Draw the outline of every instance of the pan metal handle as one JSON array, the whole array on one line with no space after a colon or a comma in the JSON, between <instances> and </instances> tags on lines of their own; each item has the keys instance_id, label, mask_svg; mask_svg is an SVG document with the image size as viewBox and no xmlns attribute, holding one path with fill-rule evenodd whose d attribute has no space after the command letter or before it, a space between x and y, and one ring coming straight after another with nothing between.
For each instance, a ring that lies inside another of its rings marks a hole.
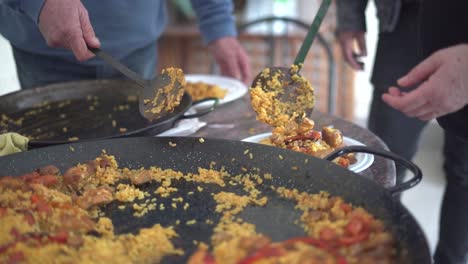
<instances>
[{"instance_id":1,"label":"pan metal handle","mask_svg":"<svg viewBox=\"0 0 468 264\"><path fill-rule=\"evenodd\" d=\"M200 117L205 115L213 111L219 103L219 98L214 97L210 97L208 98L207 98L193 102L192 105L193 106L203 103L211 101L213 101L213 103L209 108L199 112L192 114L185 114L179 119L186 119Z\"/></svg>"},{"instance_id":2,"label":"pan metal handle","mask_svg":"<svg viewBox=\"0 0 468 264\"><path fill-rule=\"evenodd\" d=\"M422 171L417 165L410 161L392 152L378 149L372 148L365 146L348 146L337 150L330 154L325 158L330 161L336 158L345 154L352 153L367 153L372 154L393 160L395 162L400 164L404 166L413 173L413 177L406 181L400 184L396 184L396 185L386 189L393 195L397 194L416 186L422 179Z\"/></svg>"}]
</instances>

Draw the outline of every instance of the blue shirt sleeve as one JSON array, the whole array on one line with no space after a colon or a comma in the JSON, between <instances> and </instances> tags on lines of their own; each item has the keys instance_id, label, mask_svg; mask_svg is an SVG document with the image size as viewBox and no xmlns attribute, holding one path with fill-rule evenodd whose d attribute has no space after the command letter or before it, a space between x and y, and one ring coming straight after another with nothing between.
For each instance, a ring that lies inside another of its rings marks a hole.
<instances>
[{"instance_id":1,"label":"blue shirt sleeve","mask_svg":"<svg viewBox=\"0 0 468 264\"><path fill-rule=\"evenodd\" d=\"M202 35L203 43L206 45L220 38L230 36L234 37L237 36L237 32L233 12L233 4L231 0L191 0L192 6L199 20L199 27Z\"/></svg>"},{"instance_id":2,"label":"blue shirt sleeve","mask_svg":"<svg viewBox=\"0 0 468 264\"><path fill-rule=\"evenodd\" d=\"M39 19L40 13L45 2L45 0L20 0L21 6L20 5L20 10L26 14L28 16L37 24L39 23Z\"/></svg>"}]
</instances>

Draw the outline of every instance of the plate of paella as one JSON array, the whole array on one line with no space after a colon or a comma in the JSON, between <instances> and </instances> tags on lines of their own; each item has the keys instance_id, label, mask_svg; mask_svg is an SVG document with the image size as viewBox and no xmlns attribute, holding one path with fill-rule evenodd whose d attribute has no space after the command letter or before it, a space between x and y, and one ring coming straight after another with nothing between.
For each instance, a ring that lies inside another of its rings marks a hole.
<instances>
[{"instance_id":1,"label":"plate of paella","mask_svg":"<svg viewBox=\"0 0 468 264\"><path fill-rule=\"evenodd\" d=\"M371 166L374 160L374 156L372 154L364 153L356 153L350 159L348 166L341 166L347 168L352 171L357 173L363 171ZM267 133L263 133L251 136L243 139L242 141L248 142L257 143L268 145L273 145L270 139L273 133L269 132ZM343 144L346 146L366 146L361 142L356 140L348 137L343 136Z\"/></svg>"},{"instance_id":2,"label":"plate of paella","mask_svg":"<svg viewBox=\"0 0 468 264\"><path fill-rule=\"evenodd\" d=\"M223 76L216 75L194 74L187 74L185 77L187 83L185 89L192 96L192 100L196 101L212 97L219 98L219 105L225 104L231 102L240 98L246 94L248 90L247 86L239 80ZM209 102L201 103L193 107L196 110L206 109L213 104Z\"/></svg>"}]
</instances>

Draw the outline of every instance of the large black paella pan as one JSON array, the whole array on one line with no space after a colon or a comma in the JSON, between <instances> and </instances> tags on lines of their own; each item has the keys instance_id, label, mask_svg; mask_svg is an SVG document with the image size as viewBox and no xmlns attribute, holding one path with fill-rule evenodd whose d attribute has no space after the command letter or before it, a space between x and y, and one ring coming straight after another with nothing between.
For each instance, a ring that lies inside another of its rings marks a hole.
<instances>
[{"instance_id":1,"label":"large black paella pan","mask_svg":"<svg viewBox=\"0 0 468 264\"><path fill-rule=\"evenodd\" d=\"M350 171L339 167L328 161L283 149L244 142L216 139L182 138L135 138L124 138L85 142L41 148L0 158L0 175L19 175L45 165L54 164L62 169L96 158L104 150L109 154L115 156L120 166L134 168L157 166L167 169L172 169L186 173L196 173L199 167L206 168L213 166L218 169L222 167L232 175L251 173L272 173L271 183L257 187L269 198L266 206L249 206L239 215L246 221L256 225L258 232L266 234L276 241L304 235L304 231L296 224L300 214L291 202L275 196L270 186L282 186L312 193L326 191L333 195L340 196L354 205L361 206L383 221L396 239L399 257L398 263L430 263L430 256L427 242L421 229L411 214L392 196L392 192L401 191L401 188L385 189L377 184ZM191 204L186 211L180 207L163 211L151 211L142 217L135 218L130 210L120 210L114 202L106 206L105 213L113 220L116 233L135 233L140 229L159 223L164 226L171 225L176 221L196 220L196 224L176 226L176 231L180 236L173 241L175 246L184 249L185 255L181 257L170 257L165 259L163 263L180 263L196 250L193 240L209 243L214 226L206 224L206 218L216 222L221 216L213 210L215 206L210 194L217 191L221 188L214 185L190 196L182 191L195 187L187 182L175 183L184 200ZM420 171L410 163L406 163L417 175L403 187L408 188L421 179ZM152 191L157 183L152 183L142 187ZM237 187L231 186L234 192Z\"/></svg>"}]
</instances>

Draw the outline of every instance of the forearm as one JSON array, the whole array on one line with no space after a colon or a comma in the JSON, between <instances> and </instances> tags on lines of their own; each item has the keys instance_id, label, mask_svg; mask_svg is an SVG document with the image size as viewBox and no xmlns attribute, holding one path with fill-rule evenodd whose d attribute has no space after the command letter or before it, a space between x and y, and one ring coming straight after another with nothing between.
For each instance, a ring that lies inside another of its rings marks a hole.
<instances>
[{"instance_id":1,"label":"forearm","mask_svg":"<svg viewBox=\"0 0 468 264\"><path fill-rule=\"evenodd\" d=\"M232 1L228 0L191 0L193 8L196 13L199 20L199 27L202 34L204 44L208 44L220 38L230 36L236 36L237 34L234 15L233 17L233 6Z\"/></svg>"},{"instance_id":2,"label":"forearm","mask_svg":"<svg viewBox=\"0 0 468 264\"><path fill-rule=\"evenodd\" d=\"M366 27L365 10L367 6L368 0L337 0L337 18L338 28L337 28L339 32L347 31L351 31L355 32L360 31L366 31Z\"/></svg>"}]
</instances>

